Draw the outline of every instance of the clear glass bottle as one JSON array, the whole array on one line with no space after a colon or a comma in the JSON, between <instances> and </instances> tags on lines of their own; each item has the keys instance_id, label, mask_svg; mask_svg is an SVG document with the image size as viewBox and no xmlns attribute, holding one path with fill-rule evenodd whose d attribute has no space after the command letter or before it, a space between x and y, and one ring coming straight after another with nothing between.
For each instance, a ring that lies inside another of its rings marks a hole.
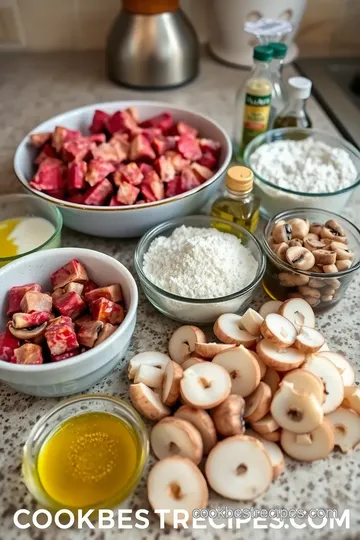
<instances>
[{"instance_id":1,"label":"clear glass bottle","mask_svg":"<svg viewBox=\"0 0 360 540\"><path fill-rule=\"evenodd\" d=\"M274 120L273 128L291 127L312 128L312 122L306 111L306 100L310 97L312 84L311 80L303 77L293 77L288 80L289 90L289 99L287 104Z\"/></svg>"},{"instance_id":2,"label":"clear glass bottle","mask_svg":"<svg viewBox=\"0 0 360 540\"><path fill-rule=\"evenodd\" d=\"M281 42L272 42L268 44L273 49L273 59L270 67L272 75L272 81L273 85L272 92L271 109L269 125L270 129L272 126L275 118L284 108L287 101L287 92L283 78L283 72L284 62L288 49L287 45Z\"/></svg>"},{"instance_id":3,"label":"clear glass bottle","mask_svg":"<svg viewBox=\"0 0 360 540\"><path fill-rule=\"evenodd\" d=\"M243 153L248 143L258 135L267 130L270 116L272 87L270 65L272 58L272 49L267 46L258 46L254 48L254 67L250 76L244 85L239 89L236 100L234 134L233 141L235 158L241 162Z\"/></svg>"},{"instance_id":4,"label":"clear glass bottle","mask_svg":"<svg viewBox=\"0 0 360 540\"><path fill-rule=\"evenodd\" d=\"M257 228L259 220L259 215L260 199L253 194L253 186L254 176L252 171L246 167L242 166L235 166L228 169L226 179L226 191L213 203L211 212L212 216L221 218L233 222L242 226L251 232L255 232Z\"/></svg>"}]
</instances>

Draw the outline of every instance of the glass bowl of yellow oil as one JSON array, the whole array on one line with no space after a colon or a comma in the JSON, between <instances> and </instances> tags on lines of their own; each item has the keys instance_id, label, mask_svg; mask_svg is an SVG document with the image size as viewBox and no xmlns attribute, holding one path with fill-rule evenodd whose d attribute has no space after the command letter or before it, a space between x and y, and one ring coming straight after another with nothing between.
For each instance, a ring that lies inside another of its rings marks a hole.
<instances>
[{"instance_id":1,"label":"glass bowl of yellow oil","mask_svg":"<svg viewBox=\"0 0 360 540\"><path fill-rule=\"evenodd\" d=\"M43 417L34 426L24 447L22 471L25 483L30 492L40 505L54 512L65 508L75 512L93 510L92 518L96 520L97 510L117 508L128 499L140 481L148 455L148 438L146 428L137 412L124 401L118 398L99 394L79 396L62 402L51 410Z\"/></svg>"},{"instance_id":2,"label":"glass bowl of yellow oil","mask_svg":"<svg viewBox=\"0 0 360 540\"><path fill-rule=\"evenodd\" d=\"M40 250L60 247L61 243L61 233L63 222L61 214L57 207L30 195L14 194L12 195L5 195L0 197L0 267L1 267L18 258L23 256Z\"/></svg>"}]
</instances>

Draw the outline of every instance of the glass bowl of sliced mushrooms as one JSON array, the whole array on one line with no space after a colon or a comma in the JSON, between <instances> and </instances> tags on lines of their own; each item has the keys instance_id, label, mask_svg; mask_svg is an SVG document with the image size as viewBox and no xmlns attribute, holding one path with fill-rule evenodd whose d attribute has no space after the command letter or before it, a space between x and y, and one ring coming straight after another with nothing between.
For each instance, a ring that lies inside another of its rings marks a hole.
<instances>
[{"instance_id":1,"label":"glass bowl of sliced mushrooms","mask_svg":"<svg viewBox=\"0 0 360 540\"><path fill-rule=\"evenodd\" d=\"M269 221L264 231L263 247L267 257L267 267L263 280L263 286L267 294L273 299L283 301L290 298L303 298L317 311L324 311L330 309L342 299L347 289L360 267L360 230L351 222L339 215L320 209L313 209L301 208L295 210L287 211L277 214L273 219Z\"/></svg>"}]
</instances>

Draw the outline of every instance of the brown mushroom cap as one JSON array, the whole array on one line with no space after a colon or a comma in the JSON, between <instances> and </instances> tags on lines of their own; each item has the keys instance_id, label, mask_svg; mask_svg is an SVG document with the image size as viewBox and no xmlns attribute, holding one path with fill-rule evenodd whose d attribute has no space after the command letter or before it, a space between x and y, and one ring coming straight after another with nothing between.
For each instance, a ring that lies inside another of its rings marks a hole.
<instances>
[{"instance_id":1,"label":"brown mushroom cap","mask_svg":"<svg viewBox=\"0 0 360 540\"><path fill-rule=\"evenodd\" d=\"M15 328L12 322L8 323L8 328L12 335L17 338L23 340L31 340L42 336L45 332L47 326L47 322L35 327L29 328L21 328L19 329Z\"/></svg>"}]
</instances>

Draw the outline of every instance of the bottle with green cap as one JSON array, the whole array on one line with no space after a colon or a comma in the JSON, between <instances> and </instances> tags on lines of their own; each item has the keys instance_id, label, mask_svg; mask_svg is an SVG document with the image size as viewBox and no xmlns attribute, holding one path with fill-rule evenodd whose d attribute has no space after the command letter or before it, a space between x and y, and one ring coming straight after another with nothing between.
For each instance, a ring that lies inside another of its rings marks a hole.
<instances>
[{"instance_id":1,"label":"bottle with green cap","mask_svg":"<svg viewBox=\"0 0 360 540\"><path fill-rule=\"evenodd\" d=\"M284 62L288 49L287 45L281 42L271 42L267 45L273 49L273 59L271 65L272 81L273 85L272 92L272 98L269 128L271 128L276 116L285 106L287 99L287 94L285 85L283 79L283 73Z\"/></svg>"},{"instance_id":2,"label":"bottle with green cap","mask_svg":"<svg viewBox=\"0 0 360 540\"><path fill-rule=\"evenodd\" d=\"M270 116L272 92L272 77L270 69L270 65L273 57L273 51L271 47L264 45L254 47L254 67L249 78L246 82L240 89L237 95L235 117L234 142L234 152L237 160L242 161L242 155L248 143L258 135L267 130Z\"/></svg>"},{"instance_id":3,"label":"bottle with green cap","mask_svg":"<svg viewBox=\"0 0 360 540\"><path fill-rule=\"evenodd\" d=\"M259 222L259 215L260 199L253 194L253 187L254 177L253 173L249 168L242 166L235 166L228 169L226 177L226 190L213 204L211 213L214 217L218 217L242 226L251 232L255 232Z\"/></svg>"}]
</instances>

